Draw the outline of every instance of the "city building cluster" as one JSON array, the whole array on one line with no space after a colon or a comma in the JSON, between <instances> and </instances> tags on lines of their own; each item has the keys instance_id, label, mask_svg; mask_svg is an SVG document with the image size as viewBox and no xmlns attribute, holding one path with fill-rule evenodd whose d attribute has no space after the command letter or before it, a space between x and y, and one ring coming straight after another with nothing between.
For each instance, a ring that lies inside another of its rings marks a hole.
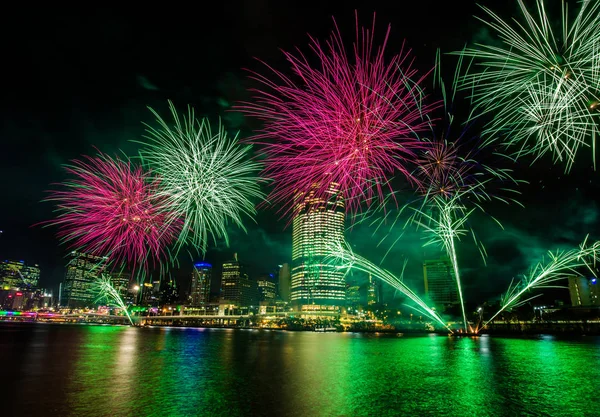
<instances>
[{"instance_id":1,"label":"city building cluster","mask_svg":"<svg viewBox=\"0 0 600 417\"><path fill-rule=\"evenodd\" d=\"M0 306L5 315L14 315L20 312L92 312L115 316L123 313L98 292L98 276L108 277L131 314L161 323L161 318L177 316L198 319L205 324L226 324L220 317L271 317L270 325L277 319L291 316L304 320L314 320L351 317L356 321L387 319L391 314L383 302L382 282L371 275L349 274L332 264L328 256L331 246L344 241L345 218L344 201L340 198L336 183L332 183L329 189L329 198L316 198L312 193L297 197L292 227L292 244L291 263L284 262L261 274L251 274L248 265L235 254L230 260L214 267L211 263L202 261L190 265L190 281L186 289L172 279L140 279L126 271L109 267L109 259L75 251L68 255L65 277L56 294L39 287L41 270L38 264L29 265L22 261L6 260L0 264ZM448 257L425 260L423 264L423 282L426 299L431 307L442 313L455 311L460 304L452 265ZM574 276L567 279L572 307L600 307L600 287L595 279ZM535 311L552 311L550 307L538 307ZM483 314L480 307L477 312Z\"/></svg>"}]
</instances>

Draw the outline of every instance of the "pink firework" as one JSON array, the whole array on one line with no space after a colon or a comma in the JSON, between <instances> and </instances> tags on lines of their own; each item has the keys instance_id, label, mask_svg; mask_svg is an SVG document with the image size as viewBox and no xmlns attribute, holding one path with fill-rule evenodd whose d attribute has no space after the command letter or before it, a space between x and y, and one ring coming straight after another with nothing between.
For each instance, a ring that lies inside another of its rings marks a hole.
<instances>
[{"instance_id":1,"label":"pink firework","mask_svg":"<svg viewBox=\"0 0 600 417\"><path fill-rule=\"evenodd\" d=\"M114 159L101 154L97 157L85 157L84 161L75 161L66 170L75 178L64 183L64 190L52 192L50 200L57 203L59 213L56 219L48 223L59 226L59 237L73 248L98 256L108 256L114 266L126 265L134 269L138 268L147 269L149 262L160 262L166 253L166 246L173 242L179 232L180 222L166 210L161 198L157 194L158 180L153 178L140 167L119 159Z\"/></svg>"},{"instance_id":2,"label":"pink firework","mask_svg":"<svg viewBox=\"0 0 600 417\"><path fill-rule=\"evenodd\" d=\"M255 73L252 77L263 85L264 89L255 90L254 101L241 104L238 109L263 121L265 127L249 141L263 146L266 157L264 175L274 181L274 189L270 196L271 201L282 203L286 212L292 210L296 201L309 195L316 201L327 201L331 185L341 190L347 211L356 213L363 202L375 201L374 196L383 202L385 189L392 175L399 173L411 181L416 181L410 174L409 164L415 161L417 152L427 146L417 138L417 133L428 130L427 114L437 105L422 105L423 92L420 86L425 76L419 77L407 52L403 49L388 60L383 57L390 31L389 25L383 44L375 50L373 44L374 18L372 29L359 28L357 16L356 23L356 38L352 54L347 54L337 25L324 46L311 37L310 48L316 57L318 65L312 66L304 55L283 52L294 74L294 80L267 65L272 72L273 79Z\"/></svg>"}]
</instances>

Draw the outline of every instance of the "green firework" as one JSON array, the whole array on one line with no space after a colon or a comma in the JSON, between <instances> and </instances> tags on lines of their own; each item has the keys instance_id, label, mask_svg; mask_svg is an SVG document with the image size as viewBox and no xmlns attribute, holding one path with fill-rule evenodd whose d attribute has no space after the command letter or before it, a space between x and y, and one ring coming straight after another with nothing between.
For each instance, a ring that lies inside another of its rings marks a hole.
<instances>
[{"instance_id":1,"label":"green firework","mask_svg":"<svg viewBox=\"0 0 600 417\"><path fill-rule=\"evenodd\" d=\"M352 269L364 272L383 281L408 297L416 305L415 309L424 315L430 318L449 330L451 330L438 313L426 305L422 299L403 282L403 272L399 278L388 271L381 268L369 261L365 258L355 254L347 244L339 243L330 248L330 260L339 269L348 270Z\"/></svg>"},{"instance_id":2,"label":"green firework","mask_svg":"<svg viewBox=\"0 0 600 417\"><path fill-rule=\"evenodd\" d=\"M258 172L262 165L250 159L251 147L240 144L236 136L231 138L220 123L216 130L212 130L208 119L196 120L193 109L188 108L187 115L179 116L173 104L169 103L173 121L171 125L151 109L156 118L157 127L148 126L145 145L140 152L142 158L160 179L160 192L170 210L175 213L174 221L182 221L181 229L176 246L177 251L187 243L202 252L206 252L209 240L223 239L229 244L227 226L231 223L245 230L243 220L245 216L253 218L256 212L253 200L263 198L259 183Z\"/></svg>"},{"instance_id":3,"label":"green firework","mask_svg":"<svg viewBox=\"0 0 600 417\"><path fill-rule=\"evenodd\" d=\"M569 276L581 276L582 270L586 270L595 275L594 268L600 254L600 240L588 246L587 237L578 248L567 251L561 250L554 251L549 251L546 258L537 263L535 266L516 283L512 281L506 293L501 296L501 308L483 325L485 326L502 312L519 306L538 296L538 295L524 299L525 294L535 289L548 288L552 287L552 284Z\"/></svg>"},{"instance_id":4,"label":"green firework","mask_svg":"<svg viewBox=\"0 0 600 417\"><path fill-rule=\"evenodd\" d=\"M127 306L121 296L118 289L113 286L110 275L102 274L95 280L95 289L98 294L96 302L102 301L106 301L109 306L117 307L124 311L130 323L133 325L133 321L128 311Z\"/></svg>"},{"instance_id":5,"label":"green firework","mask_svg":"<svg viewBox=\"0 0 600 417\"><path fill-rule=\"evenodd\" d=\"M487 14L487 19L479 19L490 28L500 41L501 45L476 44L458 53L473 60L466 74L460 80L460 87L471 92L476 115L489 114L492 118L485 130L484 135L488 141L501 143L514 148L516 156L532 154L538 157L551 152L555 161L564 163L566 172L571 168L580 147L591 147L595 159L595 139L600 131L600 25L600 1L582 1L574 19L570 20L566 3L562 1L562 16L560 30L555 29L547 13L545 0L536 0L534 10L528 10L523 1L519 0L521 20L504 21L490 9L482 6L483 11Z\"/></svg>"}]
</instances>

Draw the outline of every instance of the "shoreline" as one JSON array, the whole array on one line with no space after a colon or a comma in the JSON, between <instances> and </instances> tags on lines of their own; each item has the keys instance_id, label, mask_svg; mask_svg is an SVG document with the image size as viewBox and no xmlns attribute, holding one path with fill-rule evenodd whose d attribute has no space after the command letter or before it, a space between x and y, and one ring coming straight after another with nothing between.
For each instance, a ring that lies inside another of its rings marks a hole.
<instances>
[{"instance_id":1,"label":"shoreline","mask_svg":"<svg viewBox=\"0 0 600 417\"><path fill-rule=\"evenodd\" d=\"M429 336L433 335L460 338L497 337L508 337L527 338L547 336L588 337L600 337L600 331L584 331L584 329L577 329L580 331L569 331L554 329L555 331L545 328L546 331L535 331L538 329L530 329L526 330L518 329L493 329L491 332L489 328L477 334L462 334L457 332L452 334L447 331L428 331L417 329L396 329L398 330L384 329L379 330L373 329L339 331L329 331L321 332L310 329L289 329L234 326L188 326L166 325L153 325L141 326L137 325L108 323L86 322L57 322L43 321L13 320L0 320L0 326L9 325L35 325L102 326L177 329L228 330L263 331L323 333L354 334L362 334L403 337L404 336Z\"/></svg>"}]
</instances>

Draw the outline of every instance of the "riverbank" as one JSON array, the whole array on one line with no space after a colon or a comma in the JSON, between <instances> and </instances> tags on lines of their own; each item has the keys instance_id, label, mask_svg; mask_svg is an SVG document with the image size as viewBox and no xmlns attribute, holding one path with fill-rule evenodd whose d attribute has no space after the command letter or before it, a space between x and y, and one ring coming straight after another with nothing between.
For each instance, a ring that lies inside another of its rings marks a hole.
<instances>
[{"instance_id":1,"label":"riverbank","mask_svg":"<svg viewBox=\"0 0 600 417\"><path fill-rule=\"evenodd\" d=\"M430 330L412 327L389 329L366 328L354 329L329 328L325 331L312 328L287 328L244 326L228 326L224 325L198 326L179 324L172 324L134 325L135 327L144 328L221 329L298 332L335 333L356 333L397 336L410 335L436 335L462 337L476 337L484 335L493 336L521 336L525 337L545 335L570 336L600 336L600 323L571 322L567 323L537 323L521 322L515 323L491 324L476 334L463 334L458 331L452 334L445 329ZM126 323L112 323L93 321L55 321L0 319L0 324L42 324L65 325L108 326L132 326Z\"/></svg>"}]
</instances>

